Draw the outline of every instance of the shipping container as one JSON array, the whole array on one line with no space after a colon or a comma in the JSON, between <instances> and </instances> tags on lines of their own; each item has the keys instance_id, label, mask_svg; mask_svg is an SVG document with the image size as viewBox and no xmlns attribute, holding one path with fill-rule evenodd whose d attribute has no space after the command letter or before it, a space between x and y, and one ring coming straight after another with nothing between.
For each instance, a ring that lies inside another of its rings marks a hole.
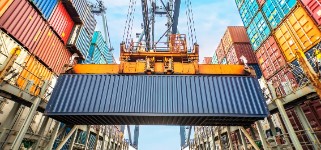
<instances>
[{"instance_id":1,"label":"shipping container","mask_svg":"<svg viewBox=\"0 0 321 150\"><path fill-rule=\"evenodd\" d=\"M261 46L257 51L256 54L256 56L264 77L267 79L268 79L283 68L284 67L286 66L286 62L278 45L273 36L270 36Z\"/></svg>"},{"instance_id":2,"label":"shipping container","mask_svg":"<svg viewBox=\"0 0 321 150\"><path fill-rule=\"evenodd\" d=\"M304 112L307 119L310 124L310 125L314 131L318 139L321 139L321 106L320 99L315 99L317 100L313 100L305 101L302 105L301 103L301 107L303 111Z\"/></svg>"},{"instance_id":3,"label":"shipping container","mask_svg":"<svg viewBox=\"0 0 321 150\"><path fill-rule=\"evenodd\" d=\"M42 14L45 19L48 20L56 6L57 6L58 0L30 0L38 9Z\"/></svg>"},{"instance_id":4,"label":"shipping container","mask_svg":"<svg viewBox=\"0 0 321 150\"><path fill-rule=\"evenodd\" d=\"M85 59L87 57L89 49L90 48L92 35L89 35L85 29L84 27L81 27L79 31L79 34L76 39L72 41L70 39L70 45L74 45L82 55ZM76 43L71 43L74 42Z\"/></svg>"},{"instance_id":5,"label":"shipping container","mask_svg":"<svg viewBox=\"0 0 321 150\"><path fill-rule=\"evenodd\" d=\"M245 0L235 0L237 6L239 9L242 5L244 1Z\"/></svg>"},{"instance_id":6,"label":"shipping container","mask_svg":"<svg viewBox=\"0 0 321 150\"><path fill-rule=\"evenodd\" d=\"M69 64L70 58L72 54L68 51L64 45L60 40L58 37L52 30L49 26L45 26L44 32L43 33L36 48L29 51L36 56L50 68L54 72L57 74L63 73L63 67L65 64Z\"/></svg>"},{"instance_id":7,"label":"shipping container","mask_svg":"<svg viewBox=\"0 0 321 150\"><path fill-rule=\"evenodd\" d=\"M287 68L284 68L269 79L268 78L268 82L272 82L273 87L277 90L276 91L277 96L281 96L282 97L287 95L291 93L296 90L299 86L295 76L292 72L290 68L289 67L285 67Z\"/></svg>"},{"instance_id":8,"label":"shipping container","mask_svg":"<svg viewBox=\"0 0 321 150\"><path fill-rule=\"evenodd\" d=\"M96 45L96 46L102 54L102 56L103 54L105 58L106 57L110 55L110 51L106 42L104 38L103 37L102 33L99 31L95 31L91 41L91 45Z\"/></svg>"},{"instance_id":9,"label":"shipping container","mask_svg":"<svg viewBox=\"0 0 321 150\"><path fill-rule=\"evenodd\" d=\"M3 14L8 8L14 0L1 0L0 3L0 18Z\"/></svg>"},{"instance_id":10,"label":"shipping container","mask_svg":"<svg viewBox=\"0 0 321 150\"><path fill-rule=\"evenodd\" d=\"M239 10L240 15L242 20L245 27L248 27L249 25L252 21L252 20L256 14L258 12L259 8L258 4L256 0L244 0L244 1L240 9Z\"/></svg>"},{"instance_id":11,"label":"shipping container","mask_svg":"<svg viewBox=\"0 0 321 150\"><path fill-rule=\"evenodd\" d=\"M214 53L212 59L212 64L218 64L218 59L216 53Z\"/></svg>"},{"instance_id":12,"label":"shipping container","mask_svg":"<svg viewBox=\"0 0 321 150\"><path fill-rule=\"evenodd\" d=\"M254 18L252 22L247 29L247 32L251 43L254 51L255 51L259 48L261 44L270 35L271 31L267 24L267 23L263 16L261 12L259 12Z\"/></svg>"},{"instance_id":13,"label":"shipping container","mask_svg":"<svg viewBox=\"0 0 321 150\"><path fill-rule=\"evenodd\" d=\"M222 39L223 45L224 45L225 53L227 54L233 43L250 43L250 42L247 35L246 30L243 26L228 26L226 31Z\"/></svg>"},{"instance_id":14,"label":"shipping container","mask_svg":"<svg viewBox=\"0 0 321 150\"><path fill-rule=\"evenodd\" d=\"M226 56L224 49L224 47L222 41L222 39L218 46L215 52L217 56L218 63L220 64L222 61Z\"/></svg>"},{"instance_id":15,"label":"shipping container","mask_svg":"<svg viewBox=\"0 0 321 150\"><path fill-rule=\"evenodd\" d=\"M15 0L10 6L7 10L0 18L0 28L4 29L5 31L11 35L20 42L23 46L27 47L28 50L33 50L39 41L39 37L42 33L43 35L43 29L45 25L46 27L46 23L45 21L27 0Z\"/></svg>"},{"instance_id":16,"label":"shipping container","mask_svg":"<svg viewBox=\"0 0 321 150\"><path fill-rule=\"evenodd\" d=\"M154 75L86 75L64 74L59 77L57 85L46 108L46 115L68 124L75 124L79 125L89 123L94 125L105 124L119 125L126 124L164 124L187 125L206 125L223 124L227 122L230 124L246 124L253 123L256 119L267 117L268 114L267 107L260 89L257 79L249 76L200 76ZM146 89L147 90L136 90L133 86ZM132 118L144 118L145 121L139 121ZM90 120L80 119L91 115ZM101 115L107 118L103 120L97 118ZM223 89L229 89L229 93L224 93ZM222 117L225 121L214 121ZM122 115L116 115L121 112L127 112ZM109 119L116 116L118 120ZM213 91L216 91L216 96L213 96ZM201 121L192 121L197 118ZM236 104L242 103L241 106ZM147 86L151 88L143 88Z\"/></svg>"},{"instance_id":17,"label":"shipping container","mask_svg":"<svg viewBox=\"0 0 321 150\"><path fill-rule=\"evenodd\" d=\"M20 47L21 51L19 55L14 62L13 66L9 70L10 73L5 76L4 80L13 85L17 86L22 90L29 88L28 92L33 95L38 95L40 91L40 88L43 84L45 80L51 81L46 94L47 101L49 97L48 97L52 91L52 89L55 84L54 74L41 63L25 49L18 44L17 42L4 32L0 30L0 50L1 48L0 64L4 66L4 63L8 58L10 51L15 47Z\"/></svg>"},{"instance_id":18,"label":"shipping container","mask_svg":"<svg viewBox=\"0 0 321 150\"><path fill-rule=\"evenodd\" d=\"M319 42L320 42L321 33L317 26L316 26L312 20L302 7L298 7L294 12L290 14L284 23L282 23L280 27L276 29L275 36L277 42L278 42L285 57L288 62L292 62L295 58L296 54L295 56L296 49L299 49L305 52L307 51Z\"/></svg>"},{"instance_id":19,"label":"shipping container","mask_svg":"<svg viewBox=\"0 0 321 150\"><path fill-rule=\"evenodd\" d=\"M321 9L321 5L320 0L301 0L305 7L309 12L312 16L316 22L319 27L321 24L321 13L320 15Z\"/></svg>"},{"instance_id":20,"label":"shipping container","mask_svg":"<svg viewBox=\"0 0 321 150\"><path fill-rule=\"evenodd\" d=\"M93 34L97 23L94 17L94 15L91 11L91 9L88 4L86 0L71 0L76 10L80 16L80 18L83 22L84 27L88 34L92 36Z\"/></svg>"},{"instance_id":21,"label":"shipping container","mask_svg":"<svg viewBox=\"0 0 321 150\"><path fill-rule=\"evenodd\" d=\"M243 55L246 59L248 64L252 64L257 63L257 60L252 48L251 44L247 43L249 44L244 43L246 44L239 43L239 44L236 43L231 46L231 47L228 54L227 55L227 60L229 63L230 64L241 64L242 61L241 58Z\"/></svg>"},{"instance_id":22,"label":"shipping container","mask_svg":"<svg viewBox=\"0 0 321 150\"><path fill-rule=\"evenodd\" d=\"M203 64L211 64L212 62L212 57L204 57Z\"/></svg>"},{"instance_id":23,"label":"shipping container","mask_svg":"<svg viewBox=\"0 0 321 150\"><path fill-rule=\"evenodd\" d=\"M74 26L74 23L72 19L64 6L62 2L59 2L53 13L54 14L50 17L49 22L50 26L52 26L54 30L59 36L63 41L66 44L68 40L72 30Z\"/></svg>"},{"instance_id":24,"label":"shipping container","mask_svg":"<svg viewBox=\"0 0 321 150\"><path fill-rule=\"evenodd\" d=\"M265 4L263 6L262 11L263 13L266 17L272 29L275 29L282 21L285 17L285 16L289 14L291 10L296 4L296 0L266 0Z\"/></svg>"}]
</instances>

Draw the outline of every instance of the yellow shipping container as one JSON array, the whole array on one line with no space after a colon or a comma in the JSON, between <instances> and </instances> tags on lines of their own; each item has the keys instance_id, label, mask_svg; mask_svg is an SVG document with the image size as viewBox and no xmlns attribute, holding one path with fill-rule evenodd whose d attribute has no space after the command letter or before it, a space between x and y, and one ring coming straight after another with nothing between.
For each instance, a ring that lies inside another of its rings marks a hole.
<instances>
[{"instance_id":1,"label":"yellow shipping container","mask_svg":"<svg viewBox=\"0 0 321 150\"><path fill-rule=\"evenodd\" d=\"M52 79L53 73L42 64L33 56L29 56L26 60L26 64L17 81L17 85L22 89L23 89L27 88L28 82L28 80L32 82L33 82L29 91L31 95L32 94L35 95L39 95L41 87L46 79L48 81Z\"/></svg>"},{"instance_id":2,"label":"yellow shipping container","mask_svg":"<svg viewBox=\"0 0 321 150\"><path fill-rule=\"evenodd\" d=\"M317 26L314 23L312 19L308 14L302 7L299 7L293 11L280 26L280 27L276 29L274 35L281 48L282 51L285 57L288 62L292 62L296 58L295 53L297 49L300 49L304 52L308 51L308 50L314 46L319 42L320 42L321 37L321 33Z\"/></svg>"},{"instance_id":3,"label":"yellow shipping container","mask_svg":"<svg viewBox=\"0 0 321 150\"><path fill-rule=\"evenodd\" d=\"M8 8L13 1L14 0L0 0L0 18L3 14Z\"/></svg>"}]
</instances>

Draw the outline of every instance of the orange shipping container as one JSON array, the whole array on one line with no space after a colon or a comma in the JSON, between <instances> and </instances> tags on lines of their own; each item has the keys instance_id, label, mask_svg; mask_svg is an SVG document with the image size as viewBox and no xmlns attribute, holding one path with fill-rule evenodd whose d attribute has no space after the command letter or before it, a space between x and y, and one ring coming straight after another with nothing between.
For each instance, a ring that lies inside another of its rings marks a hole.
<instances>
[{"instance_id":1,"label":"orange shipping container","mask_svg":"<svg viewBox=\"0 0 321 150\"><path fill-rule=\"evenodd\" d=\"M45 80L49 80L48 81L52 79L53 73L49 70L37 60L36 59L35 57L31 56L30 56L26 58L26 64L17 81L18 88L25 89L29 83L27 82L30 81L31 81L32 85L29 91L30 91L31 94L35 95L39 95L41 87L44 83Z\"/></svg>"},{"instance_id":2,"label":"orange shipping container","mask_svg":"<svg viewBox=\"0 0 321 150\"><path fill-rule=\"evenodd\" d=\"M296 57L295 56L295 51L296 49L300 49L304 52L308 51L309 49L319 42L321 37L321 33L317 26L316 26L311 18L307 13L302 7L299 7L287 17L284 23L282 23L280 27L276 29L275 34L274 34L277 41L278 42L285 57L288 62L292 62Z\"/></svg>"},{"instance_id":3,"label":"orange shipping container","mask_svg":"<svg viewBox=\"0 0 321 150\"><path fill-rule=\"evenodd\" d=\"M8 8L13 1L14 0L0 0L0 18L3 14Z\"/></svg>"}]
</instances>

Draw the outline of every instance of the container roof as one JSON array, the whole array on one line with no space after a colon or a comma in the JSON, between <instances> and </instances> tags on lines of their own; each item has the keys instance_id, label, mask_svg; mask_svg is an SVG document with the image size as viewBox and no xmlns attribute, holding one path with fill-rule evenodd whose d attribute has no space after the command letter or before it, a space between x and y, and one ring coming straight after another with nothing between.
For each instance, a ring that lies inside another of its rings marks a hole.
<instances>
[{"instance_id":1,"label":"container roof","mask_svg":"<svg viewBox=\"0 0 321 150\"><path fill-rule=\"evenodd\" d=\"M53 118L68 124L89 125L130 125L134 124L141 125L248 125L268 115L267 107L260 89L256 78L243 76L227 76L183 75L92 75L66 74L60 76L46 109L46 115Z\"/></svg>"}]
</instances>

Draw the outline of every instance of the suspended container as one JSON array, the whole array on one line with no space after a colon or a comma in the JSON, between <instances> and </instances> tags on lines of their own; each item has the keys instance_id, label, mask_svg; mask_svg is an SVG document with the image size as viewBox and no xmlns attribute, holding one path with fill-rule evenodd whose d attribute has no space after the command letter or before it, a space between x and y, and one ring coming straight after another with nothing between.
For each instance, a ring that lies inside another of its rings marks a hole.
<instances>
[{"instance_id":1,"label":"suspended container","mask_svg":"<svg viewBox=\"0 0 321 150\"><path fill-rule=\"evenodd\" d=\"M30 0L38 9L42 14L45 19L48 20L51 15L53 12L58 3L58 0Z\"/></svg>"},{"instance_id":2,"label":"suspended container","mask_svg":"<svg viewBox=\"0 0 321 150\"><path fill-rule=\"evenodd\" d=\"M39 38L43 33L43 29L46 25L45 21L27 0L15 0L0 18L0 28L2 28L3 29L17 40L24 46L29 50L33 50L38 43L39 42Z\"/></svg>"},{"instance_id":3,"label":"suspended container","mask_svg":"<svg viewBox=\"0 0 321 150\"><path fill-rule=\"evenodd\" d=\"M261 46L256 52L256 56L258 61L259 66L260 65L263 75L266 78L264 79L268 79L279 71L284 67L286 66L286 62L278 45L273 36L270 36Z\"/></svg>"},{"instance_id":4,"label":"suspended container","mask_svg":"<svg viewBox=\"0 0 321 150\"><path fill-rule=\"evenodd\" d=\"M57 6L49 20L50 27L51 26L52 26L54 30L63 41L66 44L68 40L75 23L73 21L71 17L64 6L62 2L59 2Z\"/></svg>"},{"instance_id":5,"label":"suspended container","mask_svg":"<svg viewBox=\"0 0 321 150\"><path fill-rule=\"evenodd\" d=\"M319 27L321 24L321 4L320 0L301 0L305 7L311 15L316 22Z\"/></svg>"},{"instance_id":6,"label":"suspended container","mask_svg":"<svg viewBox=\"0 0 321 150\"><path fill-rule=\"evenodd\" d=\"M0 3L0 17L1 17L11 4L14 0L1 0Z\"/></svg>"},{"instance_id":7,"label":"suspended container","mask_svg":"<svg viewBox=\"0 0 321 150\"><path fill-rule=\"evenodd\" d=\"M230 64L241 64L242 62L242 60L240 59L243 55L246 59L248 64L253 64L257 63L257 60L253 51L251 44L247 43L249 44L243 43L245 44L240 43L236 43L231 46L231 47L228 54L227 55L227 60L229 63Z\"/></svg>"},{"instance_id":8,"label":"suspended container","mask_svg":"<svg viewBox=\"0 0 321 150\"><path fill-rule=\"evenodd\" d=\"M291 12L292 8L296 5L297 1L298 0L266 0L265 4L263 6L262 11L263 13L266 17L268 22L272 29L275 29L282 21L285 17L286 16Z\"/></svg>"},{"instance_id":9,"label":"suspended container","mask_svg":"<svg viewBox=\"0 0 321 150\"><path fill-rule=\"evenodd\" d=\"M265 40L267 39L271 32L268 26L266 21L263 16L261 12L259 12L255 17L252 22L247 29L247 32L251 43L254 51L256 51L264 41Z\"/></svg>"},{"instance_id":10,"label":"suspended container","mask_svg":"<svg viewBox=\"0 0 321 150\"><path fill-rule=\"evenodd\" d=\"M244 25L247 28L248 27L252 20L256 15L259 9L259 8L258 4L256 0L244 0L244 1L240 9L239 10L240 15Z\"/></svg>"},{"instance_id":11,"label":"suspended container","mask_svg":"<svg viewBox=\"0 0 321 150\"><path fill-rule=\"evenodd\" d=\"M321 33L317 26L314 23L312 19L305 11L303 7L298 7L295 11L288 16L285 22L281 24L279 28L276 29L274 35L281 48L282 51L285 57L288 62L292 62L296 57L295 53L297 48L305 52L307 51L319 42L320 42Z\"/></svg>"}]
</instances>

